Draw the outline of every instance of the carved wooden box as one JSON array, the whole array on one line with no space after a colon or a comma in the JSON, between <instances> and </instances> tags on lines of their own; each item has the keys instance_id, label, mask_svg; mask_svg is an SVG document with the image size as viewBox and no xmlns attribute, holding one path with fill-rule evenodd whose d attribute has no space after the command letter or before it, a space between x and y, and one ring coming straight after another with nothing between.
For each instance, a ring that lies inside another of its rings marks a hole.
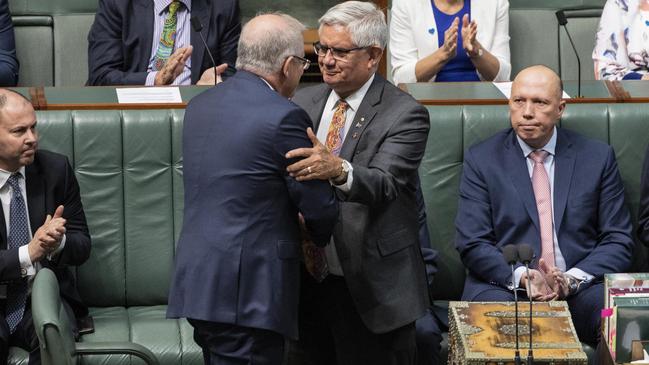
<instances>
[{"instance_id":1,"label":"carved wooden box","mask_svg":"<svg viewBox=\"0 0 649 365\"><path fill-rule=\"evenodd\" d=\"M449 308L449 364L476 365L499 365L514 364L515 346L515 309L514 302L451 302ZM565 364L576 365L587 364L587 359L576 334L566 302L560 301L538 302L533 303L532 335L534 364ZM519 302L519 342L521 358L524 364L528 353L529 343L529 302Z\"/></svg>"}]
</instances>

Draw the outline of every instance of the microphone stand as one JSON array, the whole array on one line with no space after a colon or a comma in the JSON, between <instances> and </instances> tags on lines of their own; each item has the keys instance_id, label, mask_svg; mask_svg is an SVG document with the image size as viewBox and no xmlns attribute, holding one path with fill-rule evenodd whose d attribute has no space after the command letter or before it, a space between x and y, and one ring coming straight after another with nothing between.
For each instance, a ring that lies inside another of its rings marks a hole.
<instances>
[{"instance_id":1,"label":"microphone stand","mask_svg":"<svg viewBox=\"0 0 649 365\"><path fill-rule=\"evenodd\" d=\"M530 273L529 275L529 266L534 256L534 252L530 244L522 243L518 245L518 252L520 260L525 266L528 283L529 288ZM532 317L532 312L533 308L532 304L532 300L528 290L529 304L529 346L527 360L527 365L532 365L534 358L533 353L532 332L533 328Z\"/></svg>"},{"instance_id":2,"label":"microphone stand","mask_svg":"<svg viewBox=\"0 0 649 365\"><path fill-rule=\"evenodd\" d=\"M555 14L557 18L559 24L564 27L570 43L577 60L578 72L578 93L577 97L580 98L582 97L581 90L581 65L580 58L575 45L567 27L567 19L563 10L558 10Z\"/></svg>"},{"instance_id":3,"label":"microphone stand","mask_svg":"<svg viewBox=\"0 0 649 365\"><path fill-rule=\"evenodd\" d=\"M517 288L514 288L515 311L515 329L516 345L515 356L514 361L515 359L515 365L521 365L521 359L519 347L519 314L518 301ZM514 263L511 264L512 280L514 277Z\"/></svg>"},{"instance_id":4,"label":"microphone stand","mask_svg":"<svg viewBox=\"0 0 649 365\"><path fill-rule=\"evenodd\" d=\"M201 40L205 48L212 63L213 69L214 74L215 72L215 86L218 82L219 75L216 74L216 64L212 54L208 46L204 37L201 32L203 27L198 17L194 16L190 18L190 20L192 27L195 32L199 34Z\"/></svg>"},{"instance_id":5,"label":"microphone stand","mask_svg":"<svg viewBox=\"0 0 649 365\"><path fill-rule=\"evenodd\" d=\"M519 315L518 300L517 289L518 288L514 287L515 315L515 341L516 347L514 360L516 365L522 365L522 362L520 354L519 337ZM517 248L513 245L507 245L502 248L502 252L505 259L510 266L511 270L512 278L512 283L515 277L515 273L514 266L518 260L518 253Z\"/></svg>"},{"instance_id":6,"label":"microphone stand","mask_svg":"<svg viewBox=\"0 0 649 365\"><path fill-rule=\"evenodd\" d=\"M532 365L533 363L534 355L533 357L532 342L532 311L533 309L532 304L532 300L531 296L527 296L529 297L529 346L527 359L527 363L528 365ZM527 277L529 283L529 261L527 261L523 263L525 264Z\"/></svg>"}]
</instances>

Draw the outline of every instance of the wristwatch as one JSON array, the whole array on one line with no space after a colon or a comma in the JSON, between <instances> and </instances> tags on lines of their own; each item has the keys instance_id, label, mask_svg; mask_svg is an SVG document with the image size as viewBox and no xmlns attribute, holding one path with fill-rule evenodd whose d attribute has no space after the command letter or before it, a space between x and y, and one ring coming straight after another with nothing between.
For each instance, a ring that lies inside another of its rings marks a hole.
<instances>
[{"instance_id":1,"label":"wristwatch","mask_svg":"<svg viewBox=\"0 0 649 365\"><path fill-rule=\"evenodd\" d=\"M349 162L343 159L341 165L341 174L337 177L333 179L332 178L332 183L336 185L340 185L344 184L347 180L348 175L350 170L351 170L351 167Z\"/></svg>"},{"instance_id":2,"label":"wristwatch","mask_svg":"<svg viewBox=\"0 0 649 365\"><path fill-rule=\"evenodd\" d=\"M576 293L578 290L580 286L584 281L576 278L572 275L564 274L564 276L567 282L568 286L568 295L572 295Z\"/></svg>"}]
</instances>

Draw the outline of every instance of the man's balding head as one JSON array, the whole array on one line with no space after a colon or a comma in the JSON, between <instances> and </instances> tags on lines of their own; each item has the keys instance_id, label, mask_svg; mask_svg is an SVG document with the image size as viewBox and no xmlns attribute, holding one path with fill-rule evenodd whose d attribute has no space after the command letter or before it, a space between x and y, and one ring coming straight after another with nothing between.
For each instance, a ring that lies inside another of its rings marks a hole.
<instances>
[{"instance_id":1,"label":"man's balding head","mask_svg":"<svg viewBox=\"0 0 649 365\"><path fill-rule=\"evenodd\" d=\"M12 172L16 171L21 167L32 163L36 152L38 142L38 138L36 130L36 117L35 112L30 102L21 95L13 91L5 89L0 89L0 168Z\"/></svg>"},{"instance_id":2,"label":"man's balding head","mask_svg":"<svg viewBox=\"0 0 649 365\"><path fill-rule=\"evenodd\" d=\"M243 27L239 41L236 67L260 75L269 75L280 72L287 57L295 55L304 56L304 42L302 33L305 28L301 23L289 15L278 13L261 14L253 18Z\"/></svg>"},{"instance_id":3,"label":"man's balding head","mask_svg":"<svg viewBox=\"0 0 649 365\"><path fill-rule=\"evenodd\" d=\"M556 72L545 66L538 65L529 67L519 72L513 82L509 104L510 108L510 116L512 127L520 138L531 147L535 149L541 148L549 141L553 134L554 127L559 120L565 108L565 103L562 99L562 83Z\"/></svg>"}]
</instances>

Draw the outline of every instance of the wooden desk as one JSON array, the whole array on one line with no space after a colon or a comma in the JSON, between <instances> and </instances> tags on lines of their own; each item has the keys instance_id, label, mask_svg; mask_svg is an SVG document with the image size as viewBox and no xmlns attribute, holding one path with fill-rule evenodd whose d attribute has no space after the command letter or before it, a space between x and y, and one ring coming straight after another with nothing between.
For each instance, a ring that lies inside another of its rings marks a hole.
<instances>
[{"instance_id":1,"label":"wooden desk","mask_svg":"<svg viewBox=\"0 0 649 365\"><path fill-rule=\"evenodd\" d=\"M410 94L421 103L425 105L491 105L508 104L508 99L490 82L445 82L443 83L418 83L400 84L399 87ZM582 98L576 98L578 87L577 81L564 81L564 90L573 98L565 99L567 103L644 103L649 102L649 82L643 81L628 81L616 82L594 81L582 81L581 88Z\"/></svg>"},{"instance_id":2,"label":"wooden desk","mask_svg":"<svg viewBox=\"0 0 649 365\"><path fill-rule=\"evenodd\" d=\"M114 109L184 109L186 105L193 97L206 90L212 86L179 86L182 102L180 103L154 103L132 104L122 104L118 103L117 95L115 91L117 87L111 86L95 86L91 87L48 87L12 88L32 101L32 104L35 110L91 110Z\"/></svg>"}]
</instances>

